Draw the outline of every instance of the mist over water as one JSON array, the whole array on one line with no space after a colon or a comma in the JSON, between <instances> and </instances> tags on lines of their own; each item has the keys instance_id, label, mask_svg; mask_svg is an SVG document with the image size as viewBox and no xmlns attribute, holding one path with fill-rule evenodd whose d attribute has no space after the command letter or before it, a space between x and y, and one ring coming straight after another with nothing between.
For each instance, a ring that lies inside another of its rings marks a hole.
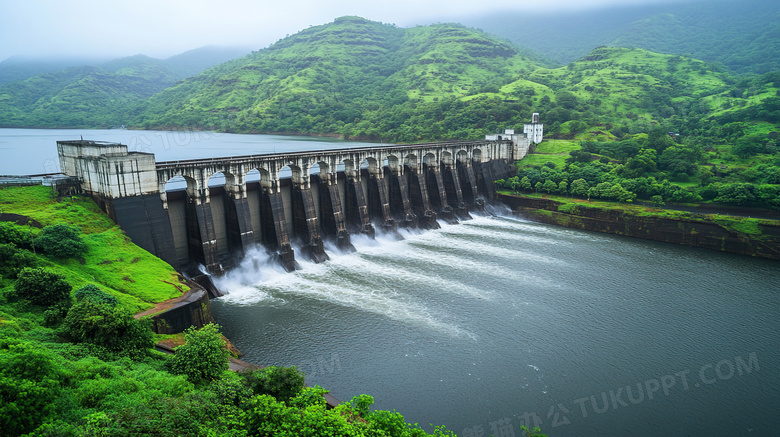
<instances>
[{"instance_id":1,"label":"mist over water","mask_svg":"<svg viewBox=\"0 0 780 437\"><path fill-rule=\"evenodd\" d=\"M500 207L488 215L432 231L400 230L399 235L378 234L375 240L353 234L354 253L341 253L333 246L325 247L332 260L318 265L299 257L300 270L287 274L261 250L251 251L240 266L216 281L228 295L211 302L215 317L248 361L269 365L295 365L306 373L307 384L324 386L342 401L362 393L374 395L377 408L398 410L411 422L442 424L462 435L501 435L491 427L509 424L519 436L519 427L535 417L549 435L726 435L760 429L771 435L778 427L780 342L775 324L780 314L780 270L775 262L561 228L515 219ZM687 390L678 375L674 387L650 393L645 385L675 374L687 376ZM757 360L751 373L727 375L724 360L736 370L739 357L747 362L752 354ZM700 381L699 370L704 368L716 383ZM609 397L621 389L615 402Z\"/></svg>"}]
</instances>

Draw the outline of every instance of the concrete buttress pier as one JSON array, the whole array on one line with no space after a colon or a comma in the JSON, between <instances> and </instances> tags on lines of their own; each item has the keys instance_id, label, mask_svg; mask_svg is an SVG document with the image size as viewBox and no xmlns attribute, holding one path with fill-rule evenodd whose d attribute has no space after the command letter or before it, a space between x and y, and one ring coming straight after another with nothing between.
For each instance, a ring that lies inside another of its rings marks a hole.
<instances>
[{"instance_id":1,"label":"concrete buttress pier","mask_svg":"<svg viewBox=\"0 0 780 437\"><path fill-rule=\"evenodd\" d=\"M238 264L247 250L256 246L264 247L288 272L296 268L295 247L304 256L317 263L329 260L323 241L331 240L339 250L353 251L350 234L358 233L373 236L376 231L393 232L399 227L438 228L437 218L452 222L470 218L469 210L479 209L494 192L493 180L510 177L516 172L511 163L525 156L532 144L526 135L506 135L480 140L354 148L158 162L151 153L129 152L126 145L83 140L57 142L62 173L82 179L82 187L134 242L182 271L206 270L218 274Z\"/></svg>"}]
</instances>

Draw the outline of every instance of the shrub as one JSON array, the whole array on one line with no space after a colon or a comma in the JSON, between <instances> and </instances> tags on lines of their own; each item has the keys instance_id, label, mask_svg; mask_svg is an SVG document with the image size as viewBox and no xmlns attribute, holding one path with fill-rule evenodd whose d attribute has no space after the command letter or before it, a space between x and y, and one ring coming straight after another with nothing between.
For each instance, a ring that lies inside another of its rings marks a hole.
<instances>
[{"instance_id":1,"label":"shrub","mask_svg":"<svg viewBox=\"0 0 780 437\"><path fill-rule=\"evenodd\" d=\"M76 291L74 295L77 301L89 301L98 304L108 305L112 307L117 305L117 299L113 296L101 290L100 288L93 284L87 284Z\"/></svg>"},{"instance_id":2,"label":"shrub","mask_svg":"<svg viewBox=\"0 0 780 437\"><path fill-rule=\"evenodd\" d=\"M80 231L73 227L63 224L46 226L39 237L35 239L34 245L40 248L47 254L56 258L67 258L79 256L83 254L87 251L87 246L80 238Z\"/></svg>"},{"instance_id":3,"label":"shrub","mask_svg":"<svg viewBox=\"0 0 780 437\"><path fill-rule=\"evenodd\" d=\"M104 347L109 350L115 352L137 353L153 346L152 333L147 319L136 320L130 312L124 309L87 300L78 302L70 308L64 321L62 329L64 336L70 340L77 343L85 342Z\"/></svg>"},{"instance_id":4,"label":"shrub","mask_svg":"<svg viewBox=\"0 0 780 437\"><path fill-rule=\"evenodd\" d=\"M318 385L314 387L305 387L294 397L287 402L290 406L303 409L313 406L325 407L327 402L323 395L330 392Z\"/></svg>"},{"instance_id":5,"label":"shrub","mask_svg":"<svg viewBox=\"0 0 780 437\"><path fill-rule=\"evenodd\" d=\"M327 410L323 407L312 407L302 410L288 406L268 395L260 395L252 398L248 404L251 412L247 417L245 423L251 435L262 436L356 436L373 435L389 435L376 433L366 433L368 425L360 421L351 421L351 416L348 408L340 406L333 410Z\"/></svg>"},{"instance_id":6,"label":"shrub","mask_svg":"<svg viewBox=\"0 0 780 437\"><path fill-rule=\"evenodd\" d=\"M271 366L263 369L251 372L247 377L250 386L255 394L266 394L272 396L280 401L286 401L300 393L304 386L304 374L297 370L296 366L288 367L283 367Z\"/></svg>"},{"instance_id":7,"label":"shrub","mask_svg":"<svg viewBox=\"0 0 780 437\"><path fill-rule=\"evenodd\" d=\"M64 319L66 317L71 305L69 300L64 300L57 304L50 306L44 313L44 325L48 327L52 327L60 324Z\"/></svg>"},{"instance_id":8,"label":"shrub","mask_svg":"<svg viewBox=\"0 0 780 437\"><path fill-rule=\"evenodd\" d=\"M8 243L16 245L16 246L28 248L32 246L35 235L30 228L23 226L19 226L9 222L0 222L0 243Z\"/></svg>"},{"instance_id":9,"label":"shrub","mask_svg":"<svg viewBox=\"0 0 780 437\"><path fill-rule=\"evenodd\" d=\"M171 361L171 368L174 373L183 374L193 383L197 383L215 380L228 368L230 355L226 347L226 343L219 331L219 325L209 324L200 329L191 327L184 331L185 344L176 348L174 356Z\"/></svg>"},{"instance_id":10,"label":"shrub","mask_svg":"<svg viewBox=\"0 0 780 437\"><path fill-rule=\"evenodd\" d=\"M563 204L558 207L558 212L560 212L573 215L579 215L580 213L579 209L577 205L571 204Z\"/></svg>"},{"instance_id":11,"label":"shrub","mask_svg":"<svg viewBox=\"0 0 780 437\"><path fill-rule=\"evenodd\" d=\"M238 374L231 372L231 374L214 380L209 384L208 388L216 397L217 401L220 405L227 406L239 407L244 403L250 399L253 394L251 390L247 385L245 380Z\"/></svg>"},{"instance_id":12,"label":"shrub","mask_svg":"<svg viewBox=\"0 0 780 437\"><path fill-rule=\"evenodd\" d=\"M42 268L25 268L18 274L18 278L14 284L14 289L11 295L12 298L25 299L36 305L49 306L55 305L70 299L70 294L71 286L66 282L64 277Z\"/></svg>"},{"instance_id":13,"label":"shrub","mask_svg":"<svg viewBox=\"0 0 780 437\"><path fill-rule=\"evenodd\" d=\"M35 256L31 253L25 250L18 248L13 244L0 243L0 275L11 279L15 279L23 268L35 266L36 261Z\"/></svg>"},{"instance_id":14,"label":"shrub","mask_svg":"<svg viewBox=\"0 0 780 437\"><path fill-rule=\"evenodd\" d=\"M41 424L53 411L53 405L58 395L59 380L63 373L56 360L56 356L47 350L31 343L22 342L0 349L0 406L0 434L12 436L31 432Z\"/></svg>"}]
</instances>

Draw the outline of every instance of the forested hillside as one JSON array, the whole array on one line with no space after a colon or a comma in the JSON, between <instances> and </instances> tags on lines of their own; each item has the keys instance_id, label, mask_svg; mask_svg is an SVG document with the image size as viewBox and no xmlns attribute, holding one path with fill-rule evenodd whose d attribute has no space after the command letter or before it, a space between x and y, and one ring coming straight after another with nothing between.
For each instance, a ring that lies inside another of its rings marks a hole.
<instances>
[{"instance_id":1,"label":"forested hillside","mask_svg":"<svg viewBox=\"0 0 780 437\"><path fill-rule=\"evenodd\" d=\"M0 127L105 127L128 124L130 104L149 97L182 79L195 75L212 66L240 56L249 51L238 48L203 47L163 60L140 55L116 59L105 62L90 62L64 59L57 61L10 59L0 64Z\"/></svg>"},{"instance_id":2,"label":"forested hillside","mask_svg":"<svg viewBox=\"0 0 780 437\"><path fill-rule=\"evenodd\" d=\"M647 6L627 6L616 8L547 14L531 11L494 14L481 17L463 17L461 23L483 29L493 34L534 50L564 65L585 56L596 46L635 47L666 54L682 55L721 64L738 73L755 73L762 74L780 69L780 44L776 43L780 35L780 3L773 0L749 0L738 2L702 0L698 1Z\"/></svg>"},{"instance_id":3,"label":"forested hillside","mask_svg":"<svg viewBox=\"0 0 780 437\"><path fill-rule=\"evenodd\" d=\"M613 139L625 133L645 131L660 124L671 130L690 130L692 124L717 122L715 118L737 110L757 107L771 101L774 85L773 75L750 79L741 78L716 66L690 58L658 54L638 49L599 48L580 60L558 69L545 68L512 46L476 30L450 24L401 29L353 17L344 17L330 24L313 27L254 54L220 66L166 90L145 101L136 125L146 128L186 126L216 127L237 132L266 132L331 134L346 137L401 142L455 138L475 138L503 127L521 125L531 112L541 112L549 133L567 138L592 131L606 139Z\"/></svg>"},{"instance_id":4,"label":"forested hillside","mask_svg":"<svg viewBox=\"0 0 780 437\"><path fill-rule=\"evenodd\" d=\"M512 45L461 25L447 24L403 29L354 17L343 17L327 25L313 27L280 41L266 49L217 67L154 96L146 102L137 124L146 128L216 124L231 130L243 132L277 132L334 134L342 136L405 141L446 136L472 136L498 128L499 119L507 117L490 115L502 109L489 104L478 110L470 122L454 116L465 105L475 109L481 102L464 103L468 98L489 91L497 91L499 87L533 71L538 64L523 55ZM517 111L529 112L531 107L525 105Z\"/></svg>"},{"instance_id":5,"label":"forested hillside","mask_svg":"<svg viewBox=\"0 0 780 437\"><path fill-rule=\"evenodd\" d=\"M721 66L681 55L667 55L636 48L600 47L564 67L554 68L515 46L481 31L456 24L439 24L405 29L356 17L343 17L325 25L314 26L283 39L265 49L219 65L168 87L177 76L153 59L141 56L112 61L101 68L83 67L33 77L0 87L0 126L63 127L107 127L118 124L145 129L188 128L217 129L229 132L311 134L396 142L475 138L526 122L532 112L541 112L547 137L608 141L658 128L681 133L686 142L723 144L721 125L737 121L745 123L746 132L767 134L778 129L778 73L738 75Z\"/></svg>"}]
</instances>

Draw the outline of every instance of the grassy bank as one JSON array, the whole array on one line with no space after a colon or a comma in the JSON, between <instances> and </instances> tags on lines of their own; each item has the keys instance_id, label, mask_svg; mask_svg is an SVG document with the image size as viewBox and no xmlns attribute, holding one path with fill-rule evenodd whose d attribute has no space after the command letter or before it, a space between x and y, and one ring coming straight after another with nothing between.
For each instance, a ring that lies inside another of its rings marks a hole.
<instances>
[{"instance_id":1,"label":"grassy bank","mask_svg":"<svg viewBox=\"0 0 780 437\"><path fill-rule=\"evenodd\" d=\"M55 259L40 253L34 253L38 267L44 267L64 276L74 290L88 284L95 284L116 298L122 306L133 312L137 312L153 307L155 303L179 296L189 288L181 282L181 277L171 266L136 245L126 237L120 228L103 213L91 199L79 196L57 199L47 186L11 187L0 189L0 214L24 216L3 226L11 226L20 232L38 235L45 226L59 224L68 224L79 229L88 248L82 258ZM0 278L0 286L4 289L12 286L12 281Z\"/></svg>"}]
</instances>

